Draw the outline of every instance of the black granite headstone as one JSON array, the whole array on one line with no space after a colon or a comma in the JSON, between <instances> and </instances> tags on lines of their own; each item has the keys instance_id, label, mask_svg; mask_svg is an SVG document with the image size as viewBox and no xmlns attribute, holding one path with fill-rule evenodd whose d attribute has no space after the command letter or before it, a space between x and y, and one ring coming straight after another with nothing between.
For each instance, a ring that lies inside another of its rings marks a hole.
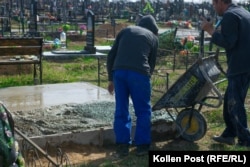
<instances>
[{"instance_id":1,"label":"black granite headstone","mask_svg":"<svg viewBox=\"0 0 250 167\"><path fill-rule=\"evenodd\" d=\"M31 9L30 12L30 17L29 32L32 36L33 35L37 36L38 32L37 34L37 2L36 0L32 0L30 8Z\"/></svg>"},{"instance_id":2,"label":"black granite headstone","mask_svg":"<svg viewBox=\"0 0 250 167\"><path fill-rule=\"evenodd\" d=\"M84 49L85 50L89 52L90 53L96 53L96 48L94 47L95 45L94 40L95 42L95 17L94 13L90 10L88 10L87 15L87 30L86 41L86 45Z\"/></svg>"}]
</instances>

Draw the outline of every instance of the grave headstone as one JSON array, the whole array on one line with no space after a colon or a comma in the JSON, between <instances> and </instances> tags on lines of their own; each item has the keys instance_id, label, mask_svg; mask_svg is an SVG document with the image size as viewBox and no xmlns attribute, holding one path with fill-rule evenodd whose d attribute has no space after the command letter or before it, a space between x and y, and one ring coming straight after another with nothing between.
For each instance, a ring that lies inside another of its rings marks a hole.
<instances>
[{"instance_id":1,"label":"grave headstone","mask_svg":"<svg viewBox=\"0 0 250 167\"><path fill-rule=\"evenodd\" d=\"M32 0L30 8L30 18L29 29L29 33L33 36L38 36L37 27L37 2L36 0Z\"/></svg>"},{"instance_id":2,"label":"grave headstone","mask_svg":"<svg viewBox=\"0 0 250 167\"><path fill-rule=\"evenodd\" d=\"M85 50L89 52L90 53L96 53L96 48L94 47L95 45L94 40L95 42L95 17L94 13L90 10L88 10L87 15L87 28L86 41L86 45L84 49Z\"/></svg>"},{"instance_id":3,"label":"grave headstone","mask_svg":"<svg viewBox=\"0 0 250 167\"><path fill-rule=\"evenodd\" d=\"M116 21L113 17L111 20L111 25L113 28L113 35L115 39L116 36Z\"/></svg>"}]
</instances>

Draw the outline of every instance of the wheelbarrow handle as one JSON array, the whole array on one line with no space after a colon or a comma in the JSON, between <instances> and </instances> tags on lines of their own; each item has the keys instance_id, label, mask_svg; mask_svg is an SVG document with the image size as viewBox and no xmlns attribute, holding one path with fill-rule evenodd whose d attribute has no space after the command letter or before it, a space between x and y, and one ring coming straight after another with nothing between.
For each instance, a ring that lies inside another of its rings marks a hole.
<instances>
[{"instance_id":1,"label":"wheelbarrow handle","mask_svg":"<svg viewBox=\"0 0 250 167\"><path fill-rule=\"evenodd\" d=\"M199 58L205 57L204 56L204 30L201 30L200 35L200 39L199 43L200 47L199 54Z\"/></svg>"},{"instance_id":2,"label":"wheelbarrow handle","mask_svg":"<svg viewBox=\"0 0 250 167\"><path fill-rule=\"evenodd\" d=\"M210 107L217 108L220 106L221 106L221 105L223 101L223 97L220 92L210 78L206 72L204 68L204 66L200 65L199 67L201 71L202 74L208 83L212 90L216 93L218 101L218 103L214 105L212 104L205 103L203 102L202 104Z\"/></svg>"}]
</instances>

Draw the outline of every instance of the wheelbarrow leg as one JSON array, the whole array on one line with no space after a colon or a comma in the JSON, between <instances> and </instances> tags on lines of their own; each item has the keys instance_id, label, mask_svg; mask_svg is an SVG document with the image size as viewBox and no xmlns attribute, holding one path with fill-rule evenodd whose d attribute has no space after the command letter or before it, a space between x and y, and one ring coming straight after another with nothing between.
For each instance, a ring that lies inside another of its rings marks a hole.
<instances>
[{"instance_id":1,"label":"wheelbarrow leg","mask_svg":"<svg viewBox=\"0 0 250 167\"><path fill-rule=\"evenodd\" d=\"M205 135L207 128L206 120L205 119L203 115L198 110L193 107L191 108L186 108L184 109L177 115L176 122L178 134L179 137L181 137L186 140L191 141L195 141L200 139Z\"/></svg>"},{"instance_id":2,"label":"wheelbarrow leg","mask_svg":"<svg viewBox=\"0 0 250 167\"><path fill-rule=\"evenodd\" d=\"M169 111L166 107L166 110L168 114L171 118L174 122L176 120L171 112L172 111ZM173 108L177 114L178 114L178 110L175 108Z\"/></svg>"},{"instance_id":3,"label":"wheelbarrow leg","mask_svg":"<svg viewBox=\"0 0 250 167\"><path fill-rule=\"evenodd\" d=\"M183 134L186 130L190 128L191 123L193 115L193 113L194 109L193 111L194 107L193 105L192 110L189 116L188 122L184 128L181 128L181 126L177 124L177 126L180 126L178 128L183 130L179 132L180 133L176 135L176 138L178 138L183 135Z\"/></svg>"}]
</instances>

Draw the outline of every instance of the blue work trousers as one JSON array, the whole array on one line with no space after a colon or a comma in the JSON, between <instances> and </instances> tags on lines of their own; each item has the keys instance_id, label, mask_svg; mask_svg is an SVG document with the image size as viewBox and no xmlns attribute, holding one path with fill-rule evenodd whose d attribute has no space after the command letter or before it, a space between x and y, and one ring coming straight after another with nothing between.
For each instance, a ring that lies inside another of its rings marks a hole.
<instances>
[{"instance_id":1,"label":"blue work trousers","mask_svg":"<svg viewBox=\"0 0 250 167\"><path fill-rule=\"evenodd\" d=\"M246 96L249 88L250 80L250 73L244 73L237 75L228 77L228 85L225 94L224 98L223 115L226 126L225 130L222 134L223 137L238 137L238 140L244 142L250 142L250 134L248 129L247 120L247 116L246 112L245 105L244 106Z\"/></svg>"},{"instance_id":2,"label":"blue work trousers","mask_svg":"<svg viewBox=\"0 0 250 167\"><path fill-rule=\"evenodd\" d=\"M113 73L113 79L115 90L115 96L116 104L114 118L114 131L116 139L116 144L130 144L132 141L131 129L132 127L131 116L129 112L129 97L131 97L133 105L135 111L136 121L136 127L135 131L134 138L135 145L142 145L151 143L151 112L152 112L150 100L151 96L151 89L150 76L143 75L137 72L129 70L115 70Z\"/></svg>"}]
</instances>

